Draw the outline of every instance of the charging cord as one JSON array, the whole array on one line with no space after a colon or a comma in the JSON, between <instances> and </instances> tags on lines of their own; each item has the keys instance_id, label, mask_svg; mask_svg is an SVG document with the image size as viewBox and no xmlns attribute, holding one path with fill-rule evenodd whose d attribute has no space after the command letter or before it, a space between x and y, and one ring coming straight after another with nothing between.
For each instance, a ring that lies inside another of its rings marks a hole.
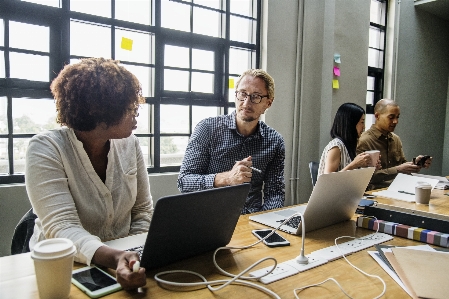
<instances>
[{"instance_id":1,"label":"charging cord","mask_svg":"<svg viewBox=\"0 0 449 299\"><path fill-rule=\"evenodd\" d=\"M344 238L348 238L355 239L357 238L350 236L340 236L340 237L335 238L334 243L337 248L342 256L346 261L352 267L366 276L379 279L382 283L383 287L382 293L373 299L377 299L381 297L385 294L386 290L386 285L383 279L380 277L376 275L369 274L365 272L351 263L346 257L341 250L337 243L337 240ZM294 294L296 299L300 299L297 293L305 289L312 287L319 286L323 284L328 281L332 281L336 283L342 292L349 298L353 299L342 287L338 282L338 281L331 277L319 283L305 286L300 288L295 288L293 291ZM369 218L374 218L376 223L378 223L378 221L376 217L372 216L366 216ZM378 232L379 228L379 224L374 235L375 236Z\"/></svg>"},{"instance_id":2,"label":"charging cord","mask_svg":"<svg viewBox=\"0 0 449 299\"><path fill-rule=\"evenodd\" d=\"M241 247L220 247L214 251L213 258L213 262L218 271L222 274L232 278L228 279L209 281L202 275L193 271L181 270L166 271L157 273L154 277L155 280L162 285L165 285L179 287L190 287L205 286L212 292L217 291L231 284L239 284L257 289L277 299L281 299L277 294L265 287L249 281L247 280L257 280L271 273L277 267L277 260L272 257L267 257L259 260L248 267L236 275L223 270L218 264L216 260L216 255L218 251L225 249L236 249L243 250L254 246L268 238L294 217L300 214L302 225L302 247L301 252L298 258L304 263L303 257L308 261L304 254L304 236L305 232L304 223L302 215L298 212L286 219L276 228L271 231L268 235L252 244ZM201 282L182 283L166 280L160 277L174 273L183 273L196 276L202 280ZM262 263L270 260L274 262L273 267L266 273L262 275L253 277L244 275L257 266ZM213 287L217 285L221 285L218 287Z\"/></svg>"}]
</instances>

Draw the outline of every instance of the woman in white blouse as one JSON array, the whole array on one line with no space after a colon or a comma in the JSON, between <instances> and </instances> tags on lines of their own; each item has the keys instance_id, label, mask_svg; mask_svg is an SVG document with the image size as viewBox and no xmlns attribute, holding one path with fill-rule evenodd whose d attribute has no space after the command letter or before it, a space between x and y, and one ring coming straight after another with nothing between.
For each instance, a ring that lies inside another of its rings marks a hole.
<instances>
[{"instance_id":1,"label":"woman in white blouse","mask_svg":"<svg viewBox=\"0 0 449 299\"><path fill-rule=\"evenodd\" d=\"M138 140L131 132L136 128L139 104L143 101L140 85L137 78L116 61L100 58L90 58L71 65L66 65L51 84L51 90L55 98L57 114L57 121L63 127L34 136L28 146L26 160L26 187L33 209L37 216L34 233L30 241L30 250L38 242L45 239L62 237L72 240L78 250L74 260L81 263L98 265L116 269L117 281L126 289L132 289L146 285L145 269L141 268L137 273L132 271L134 263L140 259L137 253L115 250L103 244L104 241L148 231L153 211L153 206L146 167Z\"/></svg>"},{"instance_id":2,"label":"woman in white blouse","mask_svg":"<svg viewBox=\"0 0 449 299\"><path fill-rule=\"evenodd\" d=\"M328 144L324 149L321 156L318 172L319 177L321 174L354 169L362 167L367 167L371 165L371 159L369 154L363 153L356 155L356 149L358 140L365 128L365 112L363 108L356 104L352 103L346 103L341 105L337 111L330 134L333 139Z\"/></svg>"}]
</instances>

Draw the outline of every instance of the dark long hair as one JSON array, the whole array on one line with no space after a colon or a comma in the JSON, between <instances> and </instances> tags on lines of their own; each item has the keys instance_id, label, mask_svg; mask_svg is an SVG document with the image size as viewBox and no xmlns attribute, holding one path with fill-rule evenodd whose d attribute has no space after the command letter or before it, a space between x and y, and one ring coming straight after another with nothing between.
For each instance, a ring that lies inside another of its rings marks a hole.
<instances>
[{"instance_id":1,"label":"dark long hair","mask_svg":"<svg viewBox=\"0 0 449 299\"><path fill-rule=\"evenodd\" d=\"M358 139L358 134L356 128L357 124L365 113L364 109L358 105L353 103L344 103L339 107L335 116L332 128L330 134L332 138L339 138L345 145L347 149L351 159L353 159L356 155L356 150Z\"/></svg>"}]
</instances>

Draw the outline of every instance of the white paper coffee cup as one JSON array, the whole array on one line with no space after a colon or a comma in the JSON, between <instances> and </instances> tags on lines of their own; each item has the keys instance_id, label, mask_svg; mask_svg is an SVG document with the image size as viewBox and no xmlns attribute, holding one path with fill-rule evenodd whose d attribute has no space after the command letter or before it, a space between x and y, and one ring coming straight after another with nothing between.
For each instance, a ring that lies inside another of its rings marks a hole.
<instances>
[{"instance_id":1,"label":"white paper coffee cup","mask_svg":"<svg viewBox=\"0 0 449 299\"><path fill-rule=\"evenodd\" d=\"M415 202L418 204L425 204L425 205L429 204L430 200L431 190L432 188L430 184L426 182L417 182L416 186L415 187Z\"/></svg>"},{"instance_id":2,"label":"white paper coffee cup","mask_svg":"<svg viewBox=\"0 0 449 299\"><path fill-rule=\"evenodd\" d=\"M70 293L74 254L76 253L76 248L71 240L63 238L55 238L41 241L34 246L31 256L34 261L35 271L38 289L40 298L47 298L51 299L55 298L68 298Z\"/></svg>"},{"instance_id":3,"label":"white paper coffee cup","mask_svg":"<svg viewBox=\"0 0 449 299\"><path fill-rule=\"evenodd\" d=\"M372 162L371 166L376 166L379 159L380 151L378 150L372 150L368 151L365 151L365 153L369 154L371 158L371 164Z\"/></svg>"}]
</instances>

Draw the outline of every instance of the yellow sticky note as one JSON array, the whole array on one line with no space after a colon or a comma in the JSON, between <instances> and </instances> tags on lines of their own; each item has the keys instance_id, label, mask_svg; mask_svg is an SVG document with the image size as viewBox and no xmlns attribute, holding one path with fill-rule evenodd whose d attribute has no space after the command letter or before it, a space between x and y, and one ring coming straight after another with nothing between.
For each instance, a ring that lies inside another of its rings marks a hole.
<instances>
[{"instance_id":1,"label":"yellow sticky note","mask_svg":"<svg viewBox=\"0 0 449 299\"><path fill-rule=\"evenodd\" d=\"M333 87L333 89L339 89L339 81L335 79L332 81Z\"/></svg>"},{"instance_id":2,"label":"yellow sticky note","mask_svg":"<svg viewBox=\"0 0 449 299\"><path fill-rule=\"evenodd\" d=\"M232 89L234 88L234 80L235 79L231 78L229 80L229 88Z\"/></svg>"},{"instance_id":3,"label":"yellow sticky note","mask_svg":"<svg viewBox=\"0 0 449 299\"><path fill-rule=\"evenodd\" d=\"M122 37L121 46L121 48L127 50L132 51L133 41L132 39L127 39L129 38Z\"/></svg>"}]
</instances>

